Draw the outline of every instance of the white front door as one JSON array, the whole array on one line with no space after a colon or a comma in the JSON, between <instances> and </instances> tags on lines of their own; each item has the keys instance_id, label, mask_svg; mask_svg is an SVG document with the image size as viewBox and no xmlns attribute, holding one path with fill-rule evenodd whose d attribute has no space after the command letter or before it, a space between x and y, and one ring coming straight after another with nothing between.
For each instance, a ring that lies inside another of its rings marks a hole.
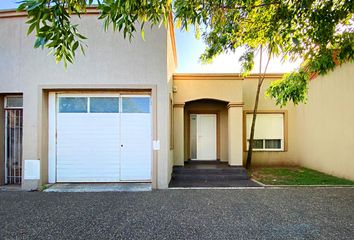
<instances>
[{"instance_id":1,"label":"white front door","mask_svg":"<svg viewBox=\"0 0 354 240\"><path fill-rule=\"evenodd\" d=\"M216 114L191 114L191 130L190 134L191 138L191 160L216 160L217 158L216 154L217 150L217 142L216 138L217 134L216 128L217 122Z\"/></svg>"}]
</instances>

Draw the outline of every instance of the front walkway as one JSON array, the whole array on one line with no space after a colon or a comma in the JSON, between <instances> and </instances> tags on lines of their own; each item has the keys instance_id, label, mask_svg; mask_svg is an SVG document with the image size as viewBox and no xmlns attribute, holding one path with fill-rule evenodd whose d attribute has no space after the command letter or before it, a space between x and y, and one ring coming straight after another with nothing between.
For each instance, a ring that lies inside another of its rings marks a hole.
<instances>
[{"instance_id":1,"label":"front walkway","mask_svg":"<svg viewBox=\"0 0 354 240\"><path fill-rule=\"evenodd\" d=\"M354 235L354 189L334 189L292 188L288 189L209 190L162 190L146 192L140 192L78 193L9 192L0 192L0 239L102 239L235 239L351 239Z\"/></svg>"}]
</instances>

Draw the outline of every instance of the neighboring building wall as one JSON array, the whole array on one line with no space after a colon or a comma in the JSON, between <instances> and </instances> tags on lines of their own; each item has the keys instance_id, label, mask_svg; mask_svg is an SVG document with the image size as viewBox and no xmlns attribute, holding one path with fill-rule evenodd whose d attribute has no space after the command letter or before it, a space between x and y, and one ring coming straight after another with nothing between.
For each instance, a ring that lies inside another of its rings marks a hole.
<instances>
[{"instance_id":1,"label":"neighboring building wall","mask_svg":"<svg viewBox=\"0 0 354 240\"><path fill-rule=\"evenodd\" d=\"M157 156L157 188L166 188L168 184L169 134L168 129L169 97L166 60L167 52L167 34L165 28L152 28L146 27L145 42L140 38L139 34L130 42L122 37L123 34L103 31L102 23L97 19L97 15L81 16L80 23L80 32L88 37L86 55L77 54L75 64L71 65L65 70L61 63L56 65L53 56L47 56L48 50L33 49L34 36L26 36L28 25L25 24L26 18L21 17L0 19L0 68L1 78L0 93L23 92L24 104L23 159L41 159L42 183L46 182L46 168L47 156L45 151L47 139L46 131L47 101L45 89L95 89L101 90L118 89L124 86L131 89L144 87L157 89L155 103L157 128L155 133L161 144L160 150L153 153Z\"/></svg>"},{"instance_id":2,"label":"neighboring building wall","mask_svg":"<svg viewBox=\"0 0 354 240\"><path fill-rule=\"evenodd\" d=\"M299 159L300 165L306 167L337 176L349 179L354 180L354 93L354 64L352 63L337 67L334 71L322 77L318 77L310 82L308 98L307 104L301 104L296 110L296 120L297 145L296 153Z\"/></svg>"},{"instance_id":3,"label":"neighboring building wall","mask_svg":"<svg viewBox=\"0 0 354 240\"><path fill-rule=\"evenodd\" d=\"M295 128L294 113L295 108L293 107L291 103L287 107L281 108L277 107L273 100L265 96L265 92L272 80L280 79L278 78L268 78L264 81L261 89L259 103L258 107L258 111L276 112L277 111L286 111L288 116L287 123L287 136L286 140L288 148L281 152L275 151L254 151L252 158L252 165L255 166L280 165L297 165L298 163L297 153L298 149L296 145L296 140L299 136ZM258 81L257 77L247 77L243 82L243 87L244 111L252 111L254 108L254 104L256 93ZM244 153L244 164L247 157L247 148L243 145ZM244 134L244 144L246 143L246 137Z\"/></svg>"}]
</instances>

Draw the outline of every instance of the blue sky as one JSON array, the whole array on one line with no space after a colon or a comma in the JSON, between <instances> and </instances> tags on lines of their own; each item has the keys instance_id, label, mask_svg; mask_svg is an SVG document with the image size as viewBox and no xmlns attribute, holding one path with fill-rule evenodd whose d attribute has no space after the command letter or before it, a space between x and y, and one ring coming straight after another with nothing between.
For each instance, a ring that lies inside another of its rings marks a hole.
<instances>
[{"instance_id":1,"label":"blue sky","mask_svg":"<svg viewBox=\"0 0 354 240\"><path fill-rule=\"evenodd\" d=\"M0 0L0 9L9 9L14 8L17 6L16 2L18 1L12 0Z\"/></svg>"},{"instance_id":2,"label":"blue sky","mask_svg":"<svg viewBox=\"0 0 354 240\"><path fill-rule=\"evenodd\" d=\"M182 32L176 28L175 32L178 60L178 65L177 72L189 72L216 73L221 73L219 72L231 73L240 72L240 65L238 62L239 57L242 53L242 50L236 52L231 54L223 54L214 59L213 63L209 64L201 64L199 60L199 56L204 52L205 46L202 40L195 39L193 31L187 32ZM272 59L268 67L268 72L287 72L292 70L299 66L299 61L295 63L288 62L284 63L281 63L280 59ZM0 9L7 9L16 8L18 0L0 0ZM259 65L256 62L254 72L258 71Z\"/></svg>"}]
</instances>

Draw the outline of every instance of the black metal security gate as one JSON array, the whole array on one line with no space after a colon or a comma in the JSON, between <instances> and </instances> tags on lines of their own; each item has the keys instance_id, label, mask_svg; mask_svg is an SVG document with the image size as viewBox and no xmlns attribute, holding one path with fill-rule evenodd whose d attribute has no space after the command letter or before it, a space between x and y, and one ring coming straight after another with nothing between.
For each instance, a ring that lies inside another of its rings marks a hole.
<instances>
[{"instance_id":1,"label":"black metal security gate","mask_svg":"<svg viewBox=\"0 0 354 240\"><path fill-rule=\"evenodd\" d=\"M20 184L22 179L22 147L23 125L23 118L22 101L22 97L14 96L6 97L5 102L5 184Z\"/></svg>"}]
</instances>

